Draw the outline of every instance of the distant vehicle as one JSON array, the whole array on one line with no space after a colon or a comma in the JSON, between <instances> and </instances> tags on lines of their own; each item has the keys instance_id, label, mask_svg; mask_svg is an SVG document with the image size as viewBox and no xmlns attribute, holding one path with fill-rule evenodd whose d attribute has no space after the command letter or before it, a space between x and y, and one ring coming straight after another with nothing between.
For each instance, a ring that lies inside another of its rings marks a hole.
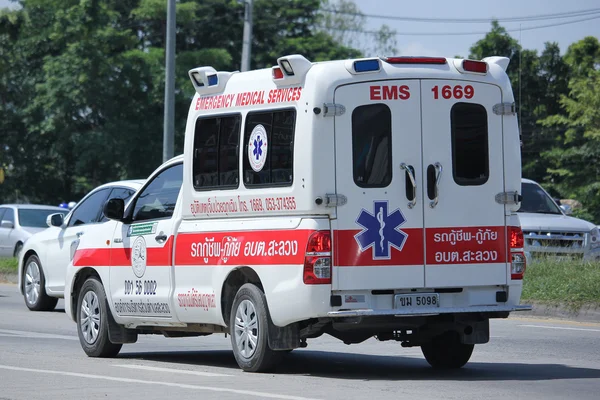
<instances>
[{"instance_id":1,"label":"distant vehicle","mask_svg":"<svg viewBox=\"0 0 600 400\"><path fill-rule=\"evenodd\" d=\"M66 214L67 211L58 207L43 205L21 204L8 204L4 205L0 205L0 257L16 257L21 250L25 241L34 234L47 228L46 220L49 214L59 213Z\"/></svg>"},{"instance_id":2,"label":"distant vehicle","mask_svg":"<svg viewBox=\"0 0 600 400\"><path fill-rule=\"evenodd\" d=\"M600 259L600 232L597 226L587 221L566 215L565 210L557 204L555 200L536 182L528 179L522 179L522 200L518 214L524 237L524 248L529 261L545 257L590 260Z\"/></svg>"},{"instance_id":3,"label":"distant vehicle","mask_svg":"<svg viewBox=\"0 0 600 400\"><path fill-rule=\"evenodd\" d=\"M99 186L87 195L69 212L65 208L51 207L55 214L48 215L48 220L44 219L44 230L31 237L25 244L19 257L18 284L27 306L31 311L44 311L54 309L59 298L63 298L65 275L65 270L72 257L79 239L85 232L88 225L106 222L102 209L106 199L116 197L122 199L127 202L138 189L142 187L144 180L129 180L109 183Z\"/></svg>"}]
</instances>

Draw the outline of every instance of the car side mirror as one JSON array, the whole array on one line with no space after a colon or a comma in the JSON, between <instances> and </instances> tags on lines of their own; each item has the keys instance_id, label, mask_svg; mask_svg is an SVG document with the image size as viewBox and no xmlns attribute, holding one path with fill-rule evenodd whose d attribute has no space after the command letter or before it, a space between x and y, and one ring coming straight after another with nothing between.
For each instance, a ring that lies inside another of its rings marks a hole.
<instances>
[{"instance_id":1,"label":"car side mirror","mask_svg":"<svg viewBox=\"0 0 600 400\"><path fill-rule=\"evenodd\" d=\"M63 225L64 221L64 214L60 213L55 213L49 215L46 220L46 224L50 227L59 227Z\"/></svg>"},{"instance_id":2,"label":"car side mirror","mask_svg":"<svg viewBox=\"0 0 600 400\"><path fill-rule=\"evenodd\" d=\"M0 223L0 227L2 228L13 229L14 227L14 223L12 221L4 220Z\"/></svg>"},{"instance_id":3,"label":"car side mirror","mask_svg":"<svg viewBox=\"0 0 600 400\"><path fill-rule=\"evenodd\" d=\"M572 207L568 205L560 205L560 207L566 215L571 215L573 212Z\"/></svg>"},{"instance_id":4,"label":"car side mirror","mask_svg":"<svg viewBox=\"0 0 600 400\"><path fill-rule=\"evenodd\" d=\"M117 198L112 198L105 202L103 209L103 213L108 219L121 221L124 217L124 213L125 203L123 199Z\"/></svg>"}]
</instances>

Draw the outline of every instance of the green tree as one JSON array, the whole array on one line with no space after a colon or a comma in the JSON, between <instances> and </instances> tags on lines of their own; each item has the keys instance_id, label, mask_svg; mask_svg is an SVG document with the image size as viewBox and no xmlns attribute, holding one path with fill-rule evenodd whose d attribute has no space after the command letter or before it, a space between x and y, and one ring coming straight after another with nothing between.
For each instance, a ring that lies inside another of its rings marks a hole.
<instances>
[{"instance_id":1,"label":"green tree","mask_svg":"<svg viewBox=\"0 0 600 400\"><path fill-rule=\"evenodd\" d=\"M584 208L581 212L591 215L596 222L600 221L600 92L598 88L600 84L600 72L599 65L600 45L597 38L588 37L571 45L567 51L564 58L574 72L568 84L569 94L560 97L561 113L550 116L542 121L543 125L558 132L558 145L542 154L548 165L548 179L552 184L553 189L564 198L575 198L583 203Z\"/></svg>"}]
</instances>

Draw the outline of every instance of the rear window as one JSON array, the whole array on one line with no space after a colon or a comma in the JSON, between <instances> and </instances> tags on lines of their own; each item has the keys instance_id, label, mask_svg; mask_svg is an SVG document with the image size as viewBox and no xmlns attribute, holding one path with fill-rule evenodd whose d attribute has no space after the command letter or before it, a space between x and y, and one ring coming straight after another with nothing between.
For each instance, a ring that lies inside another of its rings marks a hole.
<instances>
[{"instance_id":1,"label":"rear window","mask_svg":"<svg viewBox=\"0 0 600 400\"><path fill-rule=\"evenodd\" d=\"M360 187L384 187L390 184L392 177L391 154L392 145L391 124L391 112L388 106L383 104L372 104L355 108L352 115L352 140L353 174L354 182Z\"/></svg>"},{"instance_id":2,"label":"rear window","mask_svg":"<svg viewBox=\"0 0 600 400\"><path fill-rule=\"evenodd\" d=\"M482 185L486 183L489 177L488 125L486 108L481 105L470 103L456 103L451 110L451 132L452 152L453 174L454 181L459 185L466 186L471 186Z\"/></svg>"},{"instance_id":3,"label":"rear window","mask_svg":"<svg viewBox=\"0 0 600 400\"><path fill-rule=\"evenodd\" d=\"M52 209L18 209L19 220L19 224L24 227L31 227L44 228L48 227L46 220L49 215L56 213L62 213L64 217L67 212L62 212L58 210Z\"/></svg>"}]
</instances>

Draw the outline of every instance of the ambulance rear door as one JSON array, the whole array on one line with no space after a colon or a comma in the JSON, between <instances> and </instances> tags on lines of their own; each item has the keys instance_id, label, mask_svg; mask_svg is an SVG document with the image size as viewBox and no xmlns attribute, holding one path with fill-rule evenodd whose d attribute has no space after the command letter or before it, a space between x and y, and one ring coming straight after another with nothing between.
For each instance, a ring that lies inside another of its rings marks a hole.
<instances>
[{"instance_id":1,"label":"ambulance rear door","mask_svg":"<svg viewBox=\"0 0 600 400\"><path fill-rule=\"evenodd\" d=\"M421 80L421 88L423 153L422 174L417 178L424 191L423 201L426 250L425 286L429 288L478 286L506 284L508 272L506 261L507 247L505 232L505 206L495 201L495 195L504 191L503 144L502 117L493 112L494 105L502 102L502 92L498 86L486 83L455 80Z\"/></svg>"},{"instance_id":2,"label":"ambulance rear door","mask_svg":"<svg viewBox=\"0 0 600 400\"><path fill-rule=\"evenodd\" d=\"M348 203L337 207L337 219L332 222L334 229L334 263L332 275L333 290L380 290L398 288L421 288L425 285L423 219L423 199L420 185L422 164L420 80L395 80L352 84L338 87L334 96L335 102L345 106L345 114L335 117L336 172L336 188L338 195L344 195Z\"/></svg>"}]
</instances>

